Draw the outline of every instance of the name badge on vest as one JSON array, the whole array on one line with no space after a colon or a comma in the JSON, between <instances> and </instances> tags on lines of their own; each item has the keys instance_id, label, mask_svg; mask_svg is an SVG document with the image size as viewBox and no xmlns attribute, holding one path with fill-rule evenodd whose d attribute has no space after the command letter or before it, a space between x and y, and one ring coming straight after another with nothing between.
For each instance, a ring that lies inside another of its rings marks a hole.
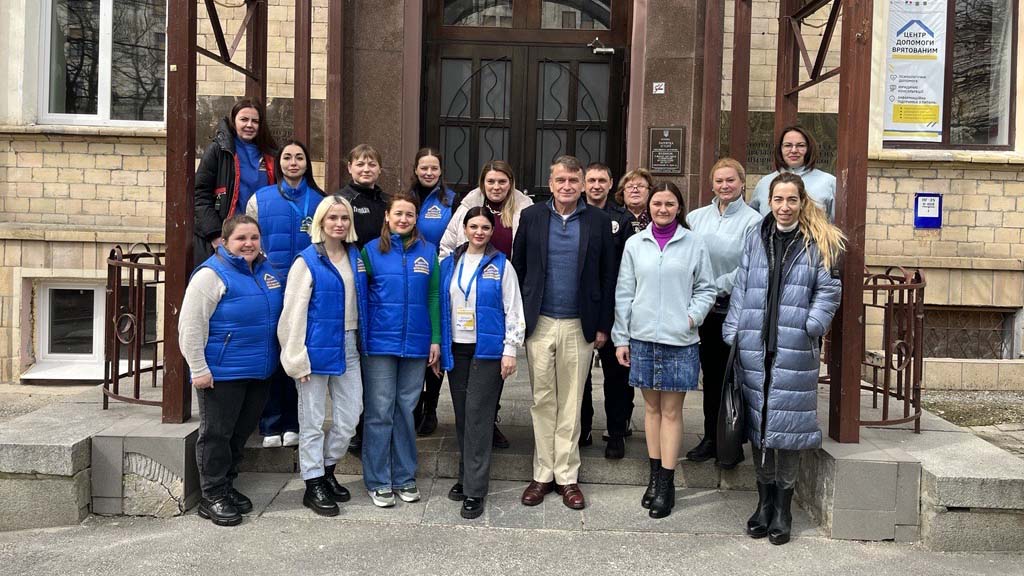
<instances>
[{"instance_id":1,"label":"name badge on vest","mask_svg":"<svg viewBox=\"0 0 1024 576\"><path fill-rule=\"evenodd\" d=\"M430 266L426 259L422 257L418 257L413 264L413 272L423 274L429 275L430 271Z\"/></svg>"},{"instance_id":2,"label":"name badge on vest","mask_svg":"<svg viewBox=\"0 0 1024 576\"><path fill-rule=\"evenodd\" d=\"M276 278L276 277L266 272L263 278L266 285L268 289L279 289L281 286L280 282Z\"/></svg>"},{"instance_id":3,"label":"name badge on vest","mask_svg":"<svg viewBox=\"0 0 1024 576\"><path fill-rule=\"evenodd\" d=\"M462 331L475 331L475 311L473 308L465 307L456 307L455 324L455 329Z\"/></svg>"},{"instance_id":4,"label":"name badge on vest","mask_svg":"<svg viewBox=\"0 0 1024 576\"><path fill-rule=\"evenodd\" d=\"M306 216L301 222L300 227L300 231L308 234L310 232L312 225L312 220L313 220L311 216Z\"/></svg>"},{"instance_id":5,"label":"name badge on vest","mask_svg":"<svg viewBox=\"0 0 1024 576\"><path fill-rule=\"evenodd\" d=\"M496 280L500 280L500 274L499 270L497 266L493 264L489 264L483 271L481 274L481 278L485 279Z\"/></svg>"},{"instance_id":6,"label":"name badge on vest","mask_svg":"<svg viewBox=\"0 0 1024 576\"><path fill-rule=\"evenodd\" d=\"M427 209L424 215L424 218L429 219L442 219L442 211L440 207L436 205L434 205Z\"/></svg>"}]
</instances>

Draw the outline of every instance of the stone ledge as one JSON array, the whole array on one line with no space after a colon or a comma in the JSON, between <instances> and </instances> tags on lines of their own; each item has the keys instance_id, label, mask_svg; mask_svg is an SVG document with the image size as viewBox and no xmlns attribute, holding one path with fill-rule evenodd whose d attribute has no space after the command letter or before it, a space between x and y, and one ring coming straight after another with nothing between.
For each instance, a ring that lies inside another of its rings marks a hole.
<instances>
[{"instance_id":1,"label":"stone ledge","mask_svg":"<svg viewBox=\"0 0 1024 576\"><path fill-rule=\"evenodd\" d=\"M6 475L0 477L0 500L3 512L0 516L0 531L40 528L78 524L88 515L88 507L90 487L90 472L87 468L71 476Z\"/></svg>"},{"instance_id":2,"label":"stone ledge","mask_svg":"<svg viewBox=\"0 0 1024 576\"><path fill-rule=\"evenodd\" d=\"M0 125L0 135L14 134L37 135L78 136L88 136L154 138L165 139L167 134L166 127L99 126L72 125L62 124L47 125L39 124L31 124L27 125Z\"/></svg>"},{"instance_id":3,"label":"stone ledge","mask_svg":"<svg viewBox=\"0 0 1024 576\"><path fill-rule=\"evenodd\" d=\"M126 248L133 243L147 243L153 246L164 244L165 234L163 230L148 228L98 227L94 226L83 229L62 228L55 225L0 223L0 240L15 240L57 242L71 242L121 244Z\"/></svg>"},{"instance_id":4,"label":"stone ledge","mask_svg":"<svg viewBox=\"0 0 1024 576\"><path fill-rule=\"evenodd\" d=\"M957 269L983 271L1024 271L1024 260L1018 259L948 257L918 256L865 255L866 265L870 267L884 268L891 266L900 266L910 269L914 268L933 269ZM925 272L925 279L927 282L927 272Z\"/></svg>"},{"instance_id":5,"label":"stone ledge","mask_svg":"<svg viewBox=\"0 0 1024 576\"><path fill-rule=\"evenodd\" d=\"M868 156L869 161L905 162L948 162L953 163L1010 165L1024 164L1024 153L1007 150L953 150L923 149L874 149L869 151Z\"/></svg>"}]
</instances>

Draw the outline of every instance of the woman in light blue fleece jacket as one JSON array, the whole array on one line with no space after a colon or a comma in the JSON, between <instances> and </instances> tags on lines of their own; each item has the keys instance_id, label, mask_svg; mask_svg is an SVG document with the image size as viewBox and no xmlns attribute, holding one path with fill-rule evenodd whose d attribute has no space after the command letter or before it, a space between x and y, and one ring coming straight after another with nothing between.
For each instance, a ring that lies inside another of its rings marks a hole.
<instances>
[{"instance_id":1,"label":"woman in light blue fleece jacket","mask_svg":"<svg viewBox=\"0 0 1024 576\"><path fill-rule=\"evenodd\" d=\"M792 125L783 129L775 150L773 159L776 170L762 178L756 186L753 196L750 201L750 206L764 216L771 212L769 197L769 188L772 181L781 173L790 172L801 177L808 195L827 215L829 223L835 222L835 205L836 177L815 167L820 153L816 141L806 129L798 125Z\"/></svg>"},{"instance_id":2,"label":"woman in light blue fleece jacket","mask_svg":"<svg viewBox=\"0 0 1024 576\"><path fill-rule=\"evenodd\" d=\"M714 303L716 292L708 251L703 241L687 228L685 206L681 191L669 181L655 187L646 204L653 224L626 241L616 286L615 321L611 334L619 363L630 368L630 385L641 389L645 404L645 429L652 476L641 503L654 519L669 516L674 503L674 474L682 438L682 407L685 391L696 389L699 375L698 328Z\"/></svg>"}]
</instances>

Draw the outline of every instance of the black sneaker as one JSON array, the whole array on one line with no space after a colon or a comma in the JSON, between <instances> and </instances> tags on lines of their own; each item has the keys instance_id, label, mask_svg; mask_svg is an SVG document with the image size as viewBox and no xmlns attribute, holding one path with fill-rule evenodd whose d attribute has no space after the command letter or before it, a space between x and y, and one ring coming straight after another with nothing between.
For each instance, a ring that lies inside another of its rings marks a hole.
<instances>
[{"instance_id":1,"label":"black sneaker","mask_svg":"<svg viewBox=\"0 0 1024 576\"><path fill-rule=\"evenodd\" d=\"M233 504L240 514L247 514L253 511L253 503L248 497L241 493L232 486L230 486L226 495L230 502Z\"/></svg>"},{"instance_id":2,"label":"black sneaker","mask_svg":"<svg viewBox=\"0 0 1024 576\"><path fill-rule=\"evenodd\" d=\"M698 445L687 453L686 456L687 460L695 462L704 462L716 456L716 452L714 444L705 436Z\"/></svg>"},{"instance_id":3,"label":"black sneaker","mask_svg":"<svg viewBox=\"0 0 1024 576\"><path fill-rule=\"evenodd\" d=\"M463 491L463 485L460 483L455 483L451 488L448 493L448 499L454 501L462 501L466 499L466 497Z\"/></svg>"},{"instance_id":4,"label":"black sneaker","mask_svg":"<svg viewBox=\"0 0 1024 576\"><path fill-rule=\"evenodd\" d=\"M475 519L482 515L484 511L484 498L466 497L462 504L460 515L466 519Z\"/></svg>"},{"instance_id":5,"label":"black sneaker","mask_svg":"<svg viewBox=\"0 0 1024 576\"><path fill-rule=\"evenodd\" d=\"M212 499L202 498L199 505L198 514L201 518L208 519L218 526L234 526L242 523L242 517L238 510L226 495L222 495Z\"/></svg>"}]
</instances>

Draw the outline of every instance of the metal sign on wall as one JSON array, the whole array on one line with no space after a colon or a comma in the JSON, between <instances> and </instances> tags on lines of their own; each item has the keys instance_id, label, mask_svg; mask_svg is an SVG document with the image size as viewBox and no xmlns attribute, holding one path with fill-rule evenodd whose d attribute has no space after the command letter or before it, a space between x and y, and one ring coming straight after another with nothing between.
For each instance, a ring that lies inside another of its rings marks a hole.
<instances>
[{"instance_id":1,"label":"metal sign on wall","mask_svg":"<svg viewBox=\"0 0 1024 576\"><path fill-rule=\"evenodd\" d=\"M651 127L650 131L649 146L649 163L648 168L652 174L673 175L681 175L683 171L683 159L685 155L685 127Z\"/></svg>"}]
</instances>

